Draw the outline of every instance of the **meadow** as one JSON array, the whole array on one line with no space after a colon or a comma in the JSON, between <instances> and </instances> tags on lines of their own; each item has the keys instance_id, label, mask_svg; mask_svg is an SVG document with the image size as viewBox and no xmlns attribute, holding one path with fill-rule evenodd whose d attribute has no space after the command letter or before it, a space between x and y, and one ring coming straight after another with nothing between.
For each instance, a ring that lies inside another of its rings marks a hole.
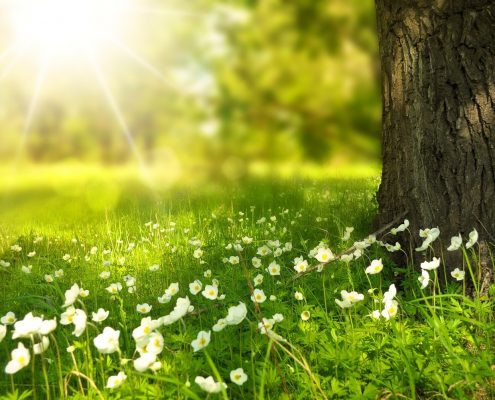
<instances>
[{"instance_id":1,"label":"meadow","mask_svg":"<svg viewBox=\"0 0 495 400\"><path fill-rule=\"evenodd\" d=\"M474 234L458 243L431 230L425 232L425 265L395 264L389 253L405 252L395 231L372 237L379 172L374 170L350 174L339 172L317 178L266 176L216 183L194 180L158 187L151 187L127 170L88 168L39 169L14 176L4 171L0 191L0 339L0 399L215 399L389 399L495 399L494 287L483 293L478 289L468 293L465 281L468 277L477 282L478 245ZM464 254L464 262L454 276L445 272L441 254L434 254L428 244L436 239ZM415 235L401 219L394 228L406 235Z\"/></svg>"}]
</instances>

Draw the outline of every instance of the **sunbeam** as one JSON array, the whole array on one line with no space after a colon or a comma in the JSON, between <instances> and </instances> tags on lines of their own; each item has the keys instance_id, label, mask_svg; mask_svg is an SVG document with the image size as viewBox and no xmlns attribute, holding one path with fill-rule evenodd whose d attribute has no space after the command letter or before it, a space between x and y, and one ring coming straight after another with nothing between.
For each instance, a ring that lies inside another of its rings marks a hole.
<instances>
[{"instance_id":1,"label":"sunbeam","mask_svg":"<svg viewBox=\"0 0 495 400\"><path fill-rule=\"evenodd\" d=\"M86 53L87 59L96 77L98 83L124 135L139 165L141 171L145 177L149 176L148 170L140 153L135 143L134 139L114 96L109 86L106 78L100 66L93 53L89 49Z\"/></svg>"},{"instance_id":2,"label":"sunbeam","mask_svg":"<svg viewBox=\"0 0 495 400\"><path fill-rule=\"evenodd\" d=\"M9 48L1 55L4 56L0 58L0 62L4 58L10 57L2 70L0 70L0 81L4 80L10 73L18 63L19 59L24 53L26 46L19 47L14 43L10 49Z\"/></svg>"},{"instance_id":3,"label":"sunbeam","mask_svg":"<svg viewBox=\"0 0 495 400\"><path fill-rule=\"evenodd\" d=\"M49 58L46 54L42 59L37 75L32 97L30 101L28 110L25 121L23 127L20 140L16 154L15 163L14 165L17 166L22 156L23 151L26 143L28 134L30 129L37 106L38 102L46 76L49 64Z\"/></svg>"},{"instance_id":4,"label":"sunbeam","mask_svg":"<svg viewBox=\"0 0 495 400\"><path fill-rule=\"evenodd\" d=\"M136 62L142 67L152 74L164 84L169 87L178 92L180 92L180 89L168 79L155 67L150 63L127 46L121 42L117 40L111 40L111 42L129 56L132 60Z\"/></svg>"}]
</instances>

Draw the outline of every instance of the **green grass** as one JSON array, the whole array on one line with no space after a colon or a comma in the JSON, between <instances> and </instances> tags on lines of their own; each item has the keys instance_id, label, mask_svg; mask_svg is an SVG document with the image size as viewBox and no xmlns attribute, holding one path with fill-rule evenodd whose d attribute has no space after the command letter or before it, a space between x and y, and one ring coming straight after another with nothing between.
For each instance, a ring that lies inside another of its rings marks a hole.
<instances>
[{"instance_id":1,"label":"green grass","mask_svg":"<svg viewBox=\"0 0 495 400\"><path fill-rule=\"evenodd\" d=\"M251 178L241 182L190 182L152 189L127 170L45 169L5 179L0 190L0 259L11 264L0 268L0 316L12 310L20 320L29 312L59 321L65 293L75 282L91 293L74 304L88 313L88 325L82 337L73 337L73 326L57 325L48 350L14 375L0 374L0 391L7 399L23 393L29 398L133 398L138 399L205 398L206 394L193 381L198 374L227 382L226 390L209 398L254 399L373 398L491 398L495 397L494 304L492 297L470 298L464 295L464 285L451 279L441 288L419 290L418 273L409 266L395 266L377 243L367 249L364 256L350 263L332 262L321 273L315 272L294 280L293 258L303 256L313 266L318 262L307 254L323 240L337 254L371 233L376 207L374 197L378 183L376 173L316 179ZM157 371L136 372L130 360L138 357L132 333L142 319L135 306L145 302L153 306L149 316L156 319L171 312L178 297L188 296L195 310L174 324L157 328L164 338L164 349L158 357L163 366ZM201 330L207 331L240 300L248 306L247 318L239 324L211 334L211 342L205 349L194 353L191 344ZM264 268L256 269L250 262L258 247L276 239L293 247L278 257L281 276L272 276L264 270L274 257L262 257ZM374 320L368 314L384 306L377 302L392 282L396 282L399 312L394 318ZM92 342L106 325L120 331L120 354L100 355ZM196 279L207 285L217 278L219 294L225 294L225 299L212 301L189 292L188 284ZM279 312L285 318L273 330L285 340L272 340L258 331L258 322ZM261 287L267 296L276 295L275 301L266 300L257 308L250 299L253 279L259 272L265 276ZM342 290L363 292L365 300L343 311L335 302ZM0 346L0 366L3 370L19 340L11 340L12 326ZM124 370L128 377L119 389L105 389L108 377ZM374 258L384 257L384 271L368 277L363 271ZM157 301L172 282L179 282L179 293L166 305ZM229 372L241 366L249 377L241 387L230 382ZM254 240L240 252L225 248L246 235ZM111 312L102 324L91 322L91 313L101 307ZM121 282L124 288L115 299L104 289L112 282ZM136 281L136 293L127 293L123 276L132 275ZM64 276L47 284L43 276L63 268ZM202 260L192 257L196 246L189 242L194 238L201 240ZM356 228L347 242L341 239L346 225ZM241 261L235 266L222 259L237 255ZM471 248L466 259L476 264L476 253ZM112 274L107 281L98 276L104 269ZM308 321L300 320L303 310L312 313ZM295 300L295 291L304 293L304 301ZM26 274L20 268L32 264L32 273ZM158 263L161 268L153 273L147 268ZM74 358L65 349L75 344ZM10 248L16 244L23 248L19 253ZM210 268L212 278L202 276ZM20 340L30 348L29 339ZM264 216L268 222L257 223ZM70 262L62 258L70 254Z\"/></svg>"}]
</instances>

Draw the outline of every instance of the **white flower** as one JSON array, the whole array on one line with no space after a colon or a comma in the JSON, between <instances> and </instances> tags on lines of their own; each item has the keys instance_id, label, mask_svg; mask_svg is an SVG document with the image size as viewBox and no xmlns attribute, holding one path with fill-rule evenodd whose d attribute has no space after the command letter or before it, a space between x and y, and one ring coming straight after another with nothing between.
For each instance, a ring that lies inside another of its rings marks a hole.
<instances>
[{"instance_id":1,"label":"white flower","mask_svg":"<svg viewBox=\"0 0 495 400\"><path fill-rule=\"evenodd\" d=\"M152 332L148 337L147 344L146 344L144 353L149 353L157 355L161 353L163 349L164 343L164 339L161 333L157 332Z\"/></svg>"},{"instance_id":2,"label":"white flower","mask_svg":"<svg viewBox=\"0 0 495 400\"><path fill-rule=\"evenodd\" d=\"M187 296L184 298L178 298L176 304L176 305L170 314L162 317L161 316L160 320L163 325L169 325L179 320L189 312L191 306L189 298Z\"/></svg>"},{"instance_id":3,"label":"white flower","mask_svg":"<svg viewBox=\"0 0 495 400\"><path fill-rule=\"evenodd\" d=\"M38 317L34 317L32 313L28 313L23 320L20 320L14 323L14 331L12 337L13 339L22 338L29 338L34 335L39 333L43 322L42 318Z\"/></svg>"},{"instance_id":4,"label":"white flower","mask_svg":"<svg viewBox=\"0 0 495 400\"><path fill-rule=\"evenodd\" d=\"M32 271L32 265L27 265L29 266L23 266L21 267L21 271L27 274L30 274Z\"/></svg>"},{"instance_id":5,"label":"white flower","mask_svg":"<svg viewBox=\"0 0 495 400\"><path fill-rule=\"evenodd\" d=\"M102 271L99 275L100 278L104 280L108 279L110 277L111 273L108 271Z\"/></svg>"},{"instance_id":6,"label":"white flower","mask_svg":"<svg viewBox=\"0 0 495 400\"><path fill-rule=\"evenodd\" d=\"M295 299L299 301L300 301L304 300L304 296L301 292L297 291L294 294Z\"/></svg>"},{"instance_id":7,"label":"white flower","mask_svg":"<svg viewBox=\"0 0 495 400\"><path fill-rule=\"evenodd\" d=\"M233 306L229 308L227 318L226 316L225 320L228 325L237 325L241 323L245 318L247 314L247 309L245 303L241 302L236 306Z\"/></svg>"},{"instance_id":8,"label":"white flower","mask_svg":"<svg viewBox=\"0 0 495 400\"><path fill-rule=\"evenodd\" d=\"M354 230L354 227L346 227L345 230L344 234L342 238L343 241L345 241L349 240L351 234Z\"/></svg>"},{"instance_id":9,"label":"white flower","mask_svg":"<svg viewBox=\"0 0 495 400\"><path fill-rule=\"evenodd\" d=\"M103 354L109 354L115 352L119 350L119 341L120 331L114 329L110 327L105 327L101 334L94 338L93 342L98 351Z\"/></svg>"},{"instance_id":10,"label":"white flower","mask_svg":"<svg viewBox=\"0 0 495 400\"><path fill-rule=\"evenodd\" d=\"M76 309L73 318L72 322L73 322L75 328L73 332L73 333L76 337L80 337L84 331L86 327L87 321L87 317L86 313L82 310L80 309Z\"/></svg>"},{"instance_id":11,"label":"white flower","mask_svg":"<svg viewBox=\"0 0 495 400\"><path fill-rule=\"evenodd\" d=\"M417 251L424 251L429 247L431 243L437 239L440 233L439 229L437 228L434 228L430 229L420 230L420 237L426 238L425 239L421 246L415 249Z\"/></svg>"},{"instance_id":12,"label":"white flower","mask_svg":"<svg viewBox=\"0 0 495 400\"><path fill-rule=\"evenodd\" d=\"M425 261L420 265L421 269L428 270L433 270L437 269L440 265L440 259L435 257L433 257L432 261L428 262L429 261Z\"/></svg>"},{"instance_id":13,"label":"white flower","mask_svg":"<svg viewBox=\"0 0 495 400\"><path fill-rule=\"evenodd\" d=\"M125 277L124 275L124 280L127 287L131 287L135 286L136 282L136 278L130 275L126 275Z\"/></svg>"},{"instance_id":14,"label":"white flower","mask_svg":"<svg viewBox=\"0 0 495 400\"><path fill-rule=\"evenodd\" d=\"M354 291L350 292L345 291L347 290L342 290L341 293L342 299L345 301L347 301L353 304L363 300L364 299L364 295L360 293Z\"/></svg>"},{"instance_id":15,"label":"white flower","mask_svg":"<svg viewBox=\"0 0 495 400\"><path fill-rule=\"evenodd\" d=\"M253 257L252 260L252 264L254 268L260 268L261 266L261 259L257 258L258 257Z\"/></svg>"},{"instance_id":16,"label":"white flower","mask_svg":"<svg viewBox=\"0 0 495 400\"><path fill-rule=\"evenodd\" d=\"M381 313L382 316L387 320L388 320L396 315L398 311L398 302L395 300L391 300L386 302L384 308Z\"/></svg>"},{"instance_id":17,"label":"white flower","mask_svg":"<svg viewBox=\"0 0 495 400\"><path fill-rule=\"evenodd\" d=\"M15 244L11 246L11 250L14 252L20 252L22 251L22 247L17 244Z\"/></svg>"},{"instance_id":18,"label":"white flower","mask_svg":"<svg viewBox=\"0 0 495 400\"><path fill-rule=\"evenodd\" d=\"M357 260L358 259L362 256L363 252L364 251L360 249L356 249L352 254L354 258L355 259Z\"/></svg>"},{"instance_id":19,"label":"white flower","mask_svg":"<svg viewBox=\"0 0 495 400\"><path fill-rule=\"evenodd\" d=\"M458 281L462 281L463 280L465 276L465 272L459 269L460 268L456 268L452 271L451 272L451 276Z\"/></svg>"},{"instance_id":20,"label":"white flower","mask_svg":"<svg viewBox=\"0 0 495 400\"><path fill-rule=\"evenodd\" d=\"M64 271L63 269L59 269L54 272L54 277L56 278L60 278L64 276Z\"/></svg>"},{"instance_id":21,"label":"white flower","mask_svg":"<svg viewBox=\"0 0 495 400\"><path fill-rule=\"evenodd\" d=\"M166 303L170 302L172 297L167 293L164 293L162 296L157 298L158 302L162 304L166 304Z\"/></svg>"},{"instance_id":22,"label":"white flower","mask_svg":"<svg viewBox=\"0 0 495 400\"><path fill-rule=\"evenodd\" d=\"M203 256L204 253L202 249L200 248L198 248L194 250L193 255L194 258L199 259Z\"/></svg>"},{"instance_id":23,"label":"white flower","mask_svg":"<svg viewBox=\"0 0 495 400\"><path fill-rule=\"evenodd\" d=\"M65 302L63 306L63 307L67 307L73 305L79 295L81 290L78 284L76 282L70 289L65 291Z\"/></svg>"},{"instance_id":24,"label":"white flower","mask_svg":"<svg viewBox=\"0 0 495 400\"><path fill-rule=\"evenodd\" d=\"M317 252L315 256L315 257L318 261L322 263L326 263L334 259L334 256L331 250L327 248L323 247L320 247Z\"/></svg>"},{"instance_id":25,"label":"white flower","mask_svg":"<svg viewBox=\"0 0 495 400\"><path fill-rule=\"evenodd\" d=\"M469 239L465 246L467 250L468 249L471 248L478 240L478 233L476 229L472 229L474 230L469 233Z\"/></svg>"},{"instance_id":26,"label":"white flower","mask_svg":"<svg viewBox=\"0 0 495 400\"><path fill-rule=\"evenodd\" d=\"M243 238L241 239L244 244L251 244L253 242L253 238L247 236L243 236L245 237L241 237Z\"/></svg>"},{"instance_id":27,"label":"white flower","mask_svg":"<svg viewBox=\"0 0 495 400\"><path fill-rule=\"evenodd\" d=\"M375 259L371 262L370 266L367 267L365 271L366 274L377 274L381 272L383 268L382 259Z\"/></svg>"},{"instance_id":28,"label":"white flower","mask_svg":"<svg viewBox=\"0 0 495 400\"><path fill-rule=\"evenodd\" d=\"M381 315L381 312L378 310L374 310L369 316L374 319L379 319Z\"/></svg>"},{"instance_id":29,"label":"white flower","mask_svg":"<svg viewBox=\"0 0 495 400\"><path fill-rule=\"evenodd\" d=\"M150 353L142 353L144 354L140 354L140 357L134 360L133 363L135 369L139 372L143 372L145 371L153 365L156 361L156 354Z\"/></svg>"},{"instance_id":30,"label":"white flower","mask_svg":"<svg viewBox=\"0 0 495 400\"><path fill-rule=\"evenodd\" d=\"M420 277L418 277L418 279L421 284L421 289L423 289L427 287L429 283L429 279L430 280L428 271L423 269Z\"/></svg>"},{"instance_id":31,"label":"white flower","mask_svg":"<svg viewBox=\"0 0 495 400\"><path fill-rule=\"evenodd\" d=\"M41 354L48 349L50 342L48 337L46 336L42 336L40 342L36 343L33 344L33 353L36 354Z\"/></svg>"},{"instance_id":32,"label":"white flower","mask_svg":"<svg viewBox=\"0 0 495 400\"><path fill-rule=\"evenodd\" d=\"M271 248L279 248L280 246L280 241L278 240L268 240L267 245ZM274 218L273 216L272 218Z\"/></svg>"},{"instance_id":33,"label":"white flower","mask_svg":"<svg viewBox=\"0 0 495 400\"><path fill-rule=\"evenodd\" d=\"M405 219L403 223L396 228L391 229L390 233L394 235L398 234L397 233L405 231L409 226L409 220Z\"/></svg>"},{"instance_id":34,"label":"white flower","mask_svg":"<svg viewBox=\"0 0 495 400\"><path fill-rule=\"evenodd\" d=\"M274 261L270 263L267 270L272 276L280 275L280 265Z\"/></svg>"},{"instance_id":35,"label":"white flower","mask_svg":"<svg viewBox=\"0 0 495 400\"><path fill-rule=\"evenodd\" d=\"M397 293L396 289L395 284L391 284L389 287L388 291L384 293L383 298L383 302L386 303L394 299Z\"/></svg>"},{"instance_id":36,"label":"white flower","mask_svg":"<svg viewBox=\"0 0 495 400\"><path fill-rule=\"evenodd\" d=\"M387 244L389 243L385 244L385 249L386 247L387 251L392 252L399 251L401 248L401 246L399 242L396 242L395 245Z\"/></svg>"},{"instance_id":37,"label":"white flower","mask_svg":"<svg viewBox=\"0 0 495 400\"><path fill-rule=\"evenodd\" d=\"M119 281L118 283L113 283L105 289L111 294L116 294L122 290L122 285Z\"/></svg>"},{"instance_id":38,"label":"white flower","mask_svg":"<svg viewBox=\"0 0 495 400\"><path fill-rule=\"evenodd\" d=\"M269 298L270 301L276 301L277 299L278 298L274 295L270 295Z\"/></svg>"},{"instance_id":39,"label":"white flower","mask_svg":"<svg viewBox=\"0 0 495 400\"><path fill-rule=\"evenodd\" d=\"M310 319L310 312L308 311L303 311L300 316L300 317L302 321L306 321Z\"/></svg>"},{"instance_id":40,"label":"white flower","mask_svg":"<svg viewBox=\"0 0 495 400\"><path fill-rule=\"evenodd\" d=\"M138 304L136 307L137 312L141 313L142 314L146 314L150 312L152 308L152 306L146 303L142 303L144 304Z\"/></svg>"},{"instance_id":41,"label":"white flower","mask_svg":"<svg viewBox=\"0 0 495 400\"><path fill-rule=\"evenodd\" d=\"M49 274L45 274L44 276L44 280L48 283L52 283L54 280L54 279L53 275Z\"/></svg>"},{"instance_id":42,"label":"white flower","mask_svg":"<svg viewBox=\"0 0 495 400\"><path fill-rule=\"evenodd\" d=\"M446 249L449 251L455 251L459 249L462 244L462 238L460 234L457 236L453 236L451 239L451 243L449 247Z\"/></svg>"},{"instance_id":43,"label":"white flower","mask_svg":"<svg viewBox=\"0 0 495 400\"><path fill-rule=\"evenodd\" d=\"M30 258L34 257L36 255L36 251L32 251L30 252L26 255Z\"/></svg>"},{"instance_id":44,"label":"white flower","mask_svg":"<svg viewBox=\"0 0 495 400\"><path fill-rule=\"evenodd\" d=\"M159 270L160 269L160 265L158 264L154 264L152 265L148 268L150 272L155 272Z\"/></svg>"},{"instance_id":45,"label":"white flower","mask_svg":"<svg viewBox=\"0 0 495 400\"><path fill-rule=\"evenodd\" d=\"M211 333L209 330L208 332L204 331L200 331L198 334L196 339L191 342L191 346L193 347L193 351L195 352L200 350L206 347L210 342L210 337Z\"/></svg>"},{"instance_id":46,"label":"white flower","mask_svg":"<svg viewBox=\"0 0 495 400\"><path fill-rule=\"evenodd\" d=\"M14 312L8 311L2 318L1 316L0 322L3 324L8 325L12 325L15 321L16 323L16 316Z\"/></svg>"},{"instance_id":47,"label":"white flower","mask_svg":"<svg viewBox=\"0 0 495 400\"><path fill-rule=\"evenodd\" d=\"M6 335L7 331L7 329L5 325L1 325L0 323L0 343L2 342Z\"/></svg>"},{"instance_id":48,"label":"white flower","mask_svg":"<svg viewBox=\"0 0 495 400\"><path fill-rule=\"evenodd\" d=\"M273 315L272 318L274 322L279 323L283 321L284 319L283 315L279 313L277 313Z\"/></svg>"},{"instance_id":49,"label":"white flower","mask_svg":"<svg viewBox=\"0 0 495 400\"><path fill-rule=\"evenodd\" d=\"M11 361L9 361L4 371L8 374L14 374L29 364L30 360L30 355L29 350L25 348L25 347L22 343L18 343L18 347L11 352Z\"/></svg>"},{"instance_id":50,"label":"white flower","mask_svg":"<svg viewBox=\"0 0 495 400\"><path fill-rule=\"evenodd\" d=\"M423 238L430 238L432 242L433 241L437 239L440 233L438 226L437 228L435 228L420 230L419 236Z\"/></svg>"},{"instance_id":51,"label":"white flower","mask_svg":"<svg viewBox=\"0 0 495 400\"><path fill-rule=\"evenodd\" d=\"M211 277L212 273L210 269L207 269L203 274L204 277L207 278Z\"/></svg>"},{"instance_id":52,"label":"white flower","mask_svg":"<svg viewBox=\"0 0 495 400\"><path fill-rule=\"evenodd\" d=\"M262 322L259 322L258 325L258 329L259 329L261 334L267 334L271 332L275 322L273 319L270 319L262 318Z\"/></svg>"},{"instance_id":53,"label":"white flower","mask_svg":"<svg viewBox=\"0 0 495 400\"><path fill-rule=\"evenodd\" d=\"M420 247L415 248L415 251L419 252L427 250L430 244L431 244L431 241L428 237L427 239L425 239Z\"/></svg>"},{"instance_id":54,"label":"white flower","mask_svg":"<svg viewBox=\"0 0 495 400\"><path fill-rule=\"evenodd\" d=\"M127 379L127 375L123 372L119 372L117 375L111 376L108 379L107 383L106 388L111 389L115 389L121 386L123 382L123 381Z\"/></svg>"},{"instance_id":55,"label":"white flower","mask_svg":"<svg viewBox=\"0 0 495 400\"><path fill-rule=\"evenodd\" d=\"M218 289L216 286L212 285L206 285L204 290L202 291L202 295L206 298L211 300L215 300L217 298L218 294Z\"/></svg>"},{"instance_id":56,"label":"white flower","mask_svg":"<svg viewBox=\"0 0 495 400\"><path fill-rule=\"evenodd\" d=\"M110 312L103 309L104 308L99 308L97 312L95 314L93 311L92 316L92 320L95 322L102 322L108 318L109 313Z\"/></svg>"},{"instance_id":57,"label":"white flower","mask_svg":"<svg viewBox=\"0 0 495 400\"><path fill-rule=\"evenodd\" d=\"M237 243L233 245L234 250L238 252L242 252L244 250L241 244L239 243Z\"/></svg>"},{"instance_id":58,"label":"white flower","mask_svg":"<svg viewBox=\"0 0 495 400\"><path fill-rule=\"evenodd\" d=\"M154 321L151 317L141 318L140 326L135 328L132 333L132 337L136 342L138 346L144 346L148 343L149 336L153 331L156 328L161 324L161 321Z\"/></svg>"},{"instance_id":59,"label":"white flower","mask_svg":"<svg viewBox=\"0 0 495 400\"><path fill-rule=\"evenodd\" d=\"M266 300L266 296L263 290L261 289L254 289L251 299L252 301L258 303L262 303Z\"/></svg>"},{"instance_id":60,"label":"white flower","mask_svg":"<svg viewBox=\"0 0 495 400\"><path fill-rule=\"evenodd\" d=\"M237 256L230 256L228 260L229 263L233 265L239 264L239 257Z\"/></svg>"},{"instance_id":61,"label":"white flower","mask_svg":"<svg viewBox=\"0 0 495 400\"><path fill-rule=\"evenodd\" d=\"M202 287L202 282L199 280L195 280L195 281L189 284L189 290L191 294L196 295L201 291Z\"/></svg>"},{"instance_id":62,"label":"white flower","mask_svg":"<svg viewBox=\"0 0 495 400\"><path fill-rule=\"evenodd\" d=\"M169 296L173 296L178 293L179 289L179 283L177 282L173 283L171 283L167 289L166 288L165 293L169 295Z\"/></svg>"},{"instance_id":63,"label":"white flower","mask_svg":"<svg viewBox=\"0 0 495 400\"><path fill-rule=\"evenodd\" d=\"M227 325L226 320L222 318L217 321L217 322L212 328L212 329L214 332L218 332L224 329Z\"/></svg>"},{"instance_id":64,"label":"white flower","mask_svg":"<svg viewBox=\"0 0 495 400\"><path fill-rule=\"evenodd\" d=\"M255 276L253 280L254 286L258 286L261 285L264 279L263 275L261 274L259 274Z\"/></svg>"},{"instance_id":65,"label":"white flower","mask_svg":"<svg viewBox=\"0 0 495 400\"><path fill-rule=\"evenodd\" d=\"M269 247L265 245L263 245L257 249L257 254L263 257L271 253L271 251Z\"/></svg>"},{"instance_id":66,"label":"white flower","mask_svg":"<svg viewBox=\"0 0 495 400\"><path fill-rule=\"evenodd\" d=\"M234 370L233 369L230 373L230 380L234 383L240 386L244 384L247 381L248 377L245 373L242 367Z\"/></svg>"},{"instance_id":67,"label":"white flower","mask_svg":"<svg viewBox=\"0 0 495 400\"><path fill-rule=\"evenodd\" d=\"M299 273L305 272L307 270L308 266L308 262L301 257L296 259L295 260L294 270ZM297 263L296 261L297 259Z\"/></svg>"},{"instance_id":68,"label":"white flower","mask_svg":"<svg viewBox=\"0 0 495 400\"><path fill-rule=\"evenodd\" d=\"M203 390L209 393L218 393L223 389L221 388L225 389L227 386L225 383L221 382L215 382L213 378L214 377L209 376L205 378L201 376L196 376L195 381L196 384Z\"/></svg>"}]
</instances>

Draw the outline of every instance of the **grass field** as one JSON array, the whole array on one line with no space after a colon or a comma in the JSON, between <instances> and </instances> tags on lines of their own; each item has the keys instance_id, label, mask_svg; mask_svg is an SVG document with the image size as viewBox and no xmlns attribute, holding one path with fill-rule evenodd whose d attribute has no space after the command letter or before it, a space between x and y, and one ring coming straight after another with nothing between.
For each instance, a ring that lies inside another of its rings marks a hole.
<instances>
[{"instance_id":1,"label":"grass field","mask_svg":"<svg viewBox=\"0 0 495 400\"><path fill-rule=\"evenodd\" d=\"M384 247L372 240L363 244L362 255L351 260L332 260L324 269L296 278L296 271L318 265L329 251L338 254L370 235L376 210L377 170L349 176L336 174L318 179L259 177L237 182L190 181L153 189L127 170L70 168L38 169L14 176L4 171L0 193L0 316L12 311L19 322L29 313L58 321L55 329L41 334L39 329L29 333L34 321L13 325L5 318L6 336L0 344L1 367L11 366L15 373L0 373L0 398L196 399L200 398L249 399L400 398L495 399L494 300L489 296L466 297L464 283L449 276L445 285L437 284L445 276L441 267L429 271L428 287L421 289L419 266L392 264ZM466 276L476 270L477 246L464 250ZM383 270L375 274L364 273L373 260L383 260ZM11 353L20 342L29 350L29 356ZM118 344L110 340L107 326L119 331ZM93 315L100 307L109 313L105 320ZM46 349L38 344L44 335L51 342ZM44 350L41 355L32 353L33 342ZM396 238L389 234L383 239L393 245ZM354 227L349 238L344 238L346 227ZM200 290L189 285L201 280ZM13 340L12 332L22 336Z\"/></svg>"}]
</instances>

